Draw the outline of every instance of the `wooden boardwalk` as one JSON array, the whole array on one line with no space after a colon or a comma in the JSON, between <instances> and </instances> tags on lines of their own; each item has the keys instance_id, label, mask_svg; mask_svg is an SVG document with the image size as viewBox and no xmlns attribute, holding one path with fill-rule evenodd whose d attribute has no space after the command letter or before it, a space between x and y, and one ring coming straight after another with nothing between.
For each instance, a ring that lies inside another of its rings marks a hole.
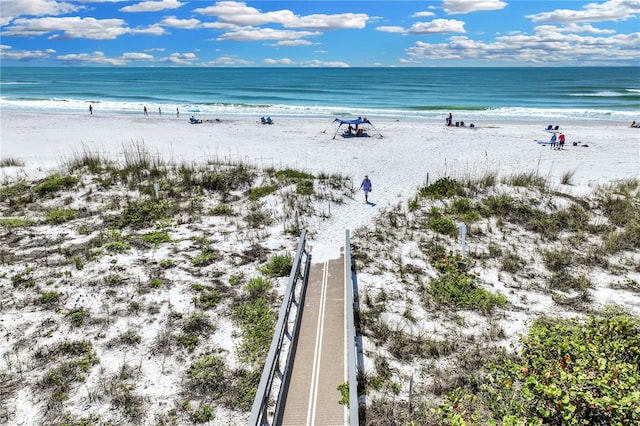
<instances>
[{"instance_id":1,"label":"wooden boardwalk","mask_svg":"<svg viewBox=\"0 0 640 426\"><path fill-rule=\"evenodd\" d=\"M338 404L342 396L337 386L347 381L346 354L346 331L345 274L344 253L338 259L311 265L309 279L301 322L299 339L294 359L290 387L285 391L284 416L278 424L296 426L339 426L348 424L348 411L345 406Z\"/></svg>"}]
</instances>

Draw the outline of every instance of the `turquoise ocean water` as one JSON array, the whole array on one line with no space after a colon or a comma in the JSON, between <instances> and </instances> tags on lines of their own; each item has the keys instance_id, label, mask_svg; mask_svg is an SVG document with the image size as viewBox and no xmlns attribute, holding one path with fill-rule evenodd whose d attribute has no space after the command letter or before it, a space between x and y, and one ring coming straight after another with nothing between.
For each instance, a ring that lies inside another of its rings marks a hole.
<instances>
[{"instance_id":1,"label":"turquoise ocean water","mask_svg":"<svg viewBox=\"0 0 640 426\"><path fill-rule=\"evenodd\" d=\"M568 119L628 121L640 119L640 67L546 68L92 68L84 67L70 68L2 67L0 71L0 109L7 110L64 113L88 113L88 105L92 105L96 114L140 114L144 105L154 114L160 107L164 113L175 113L177 107L182 114L206 116L244 115L249 116L351 117L362 116L398 119L425 118L443 118L449 111L468 120L543 120L551 122Z\"/></svg>"}]
</instances>

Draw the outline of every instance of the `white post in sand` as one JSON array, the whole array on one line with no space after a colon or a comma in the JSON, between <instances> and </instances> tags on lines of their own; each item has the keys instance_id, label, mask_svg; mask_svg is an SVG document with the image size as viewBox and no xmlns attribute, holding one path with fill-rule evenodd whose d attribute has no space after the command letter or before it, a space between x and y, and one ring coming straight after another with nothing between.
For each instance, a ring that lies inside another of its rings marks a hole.
<instances>
[{"instance_id":1,"label":"white post in sand","mask_svg":"<svg viewBox=\"0 0 640 426\"><path fill-rule=\"evenodd\" d=\"M466 231L466 226L463 222L463 224L461 224L459 228L459 232L461 239L461 253L462 257L466 257L466 248L465 243Z\"/></svg>"}]
</instances>

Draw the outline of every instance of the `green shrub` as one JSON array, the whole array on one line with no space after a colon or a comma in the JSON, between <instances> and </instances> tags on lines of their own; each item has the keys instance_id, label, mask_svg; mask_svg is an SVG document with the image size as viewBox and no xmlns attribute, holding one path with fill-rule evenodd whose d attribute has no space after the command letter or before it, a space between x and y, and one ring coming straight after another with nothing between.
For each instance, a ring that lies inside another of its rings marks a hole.
<instances>
[{"instance_id":1,"label":"green shrub","mask_svg":"<svg viewBox=\"0 0 640 426\"><path fill-rule=\"evenodd\" d=\"M280 170L275 173L276 178L283 180L293 181L306 180L312 180L316 177L314 175L299 171L290 169L286 169L284 170Z\"/></svg>"},{"instance_id":2,"label":"green shrub","mask_svg":"<svg viewBox=\"0 0 640 426\"><path fill-rule=\"evenodd\" d=\"M148 285L150 288L157 289L161 287L163 283L162 279L156 278L149 281Z\"/></svg>"},{"instance_id":3,"label":"green shrub","mask_svg":"<svg viewBox=\"0 0 640 426\"><path fill-rule=\"evenodd\" d=\"M303 180L305 181L301 181L296 184L296 193L300 195L304 195L309 196L314 194L314 188L313 181L307 180Z\"/></svg>"},{"instance_id":4,"label":"green shrub","mask_svg":"<svg viewBox=\"0 0 640 426\"><path fill-rule=\"evenodd\" d=\"M640 424L640 392L637 387L640 382L640 319L613 312L606 312L601 316L591 316L589 320L544 318L536 320L526 336L522 337L518 353L514 356L505 355L486 364L484 378L476 392L460 389L448 396L440 411L448 416L455 414L468 419L470 413L461 411L468 407L460 402L466 397L473 399L476 407L486 407L483 419L477 419L477 424L543 425L623 425Z\"/></svg>"},{"instance_id":5,"label":"green shrub","mask_svg":"<svg viewBox=\"0 0 640 426\"><path fill-rule=\"evenodd\" d=\"M60 301L61 295L60 293L54 291L51 291L40 294L39 302L40 304L51 305L56 304Z\"/></svg>"},{"instance_id":6,"label":"green shrub","mask_svg":"<svg viewBox=\"0 0 640 426\"><path fill-rule=\"evenodd\" d=\"M190 390L195 392L200 395L206 395L216 399L223 395L228 389L228 380L225 367L224 362L219 356L209 355L204 355L197 361L192 363L187 370L186 374L187 380L187 386Z\"/></svg>"},{"instance_id":7,"label":"green shrub","mask_svg":"<svg viewBox=\"0 0 640 426\"><path fill-rule=\"evenodd\" d=\"M453 237L457 236L458 232L458 228L452 219L445 217L431 217L427 222L427 227L433 231L444 235L448 235Z\"/></svg>"},{"instance_id":8,"label":"green shrub","mask_svg":"<svg viewBox=\"0 0 640 426\"><path fill-rule=\"evenodd\" d=\"M469 272L469 267L466 260L457 255L452 255L433 261L432 264L439 272L438 276L430 281L427 291L428 295L437 303L457 308L468 310L477 310L484 313L490 312L499 307L503 307L507 305L507 300L505 296L501 294L495 294L477 287L475 283L476 279L475 275Z\"/></svg>"},{"instance_id":9,"label":"green shrub","mask_svg":"<svg viewBox=\"0 0 640 426\"><path fill-rule=\"evenodd\" d=\"M234 309L232 317L235 323L239 325L241 332L242 340L238 348L238 355L241 361L245 362L256 368L263 363L269 350L274 330L276 319L276 314L269 304L268 300L262 296L257 299L253 300L237 305Z\"/></svg>"},{"instance_id":10,"label":"green shrub","mask_svg":"<svg viewBox=\"0 0 640 426\"><path fill-rule=\"evenodd\" d=\"M145 199L135 200L128 203L128 204L120 215L109 219L110 223L118 228L123 228L127 226L138 229L148 227L152 227L155 222L165 218L168 213L169 209L168 203L163 200L159 200L150 197Z\"/></svg>"},{"instance_id":11,"label":"green shrub","mask_svg":"<svg viewBox=\"0 0 640 426\"><path fill-rule=\"evenodd\" d=\"M259 199L269 195L275 192L279 188L275 185L266 185L268 186L263 186L251 188L248 195L249 200L255 201Z\"/></svg>"},{"instance_id":12,"label":"green shrub","mask_svg":"<svg viewBox=\"0 0 640 426\"><path fill-rule=\"evenodd\" d=\"M156 246L162 243L171 242L171 239L167 231L157 231L155 232L150 232L146 234L141 237L143 241L156 245Z\"/></svg>"},{"instance_id":13,"label":"green shrub","mask_svg":"<svg viewBox=\"0 0 640 426\"><path fill-rule=\"evenodd\" d=\"M462 185L455 180L449 177L443 177L431 184L419 190L419 194L423 197L435 199L448 198L455 196L460 196L464 194Z\"/></svg>"},{"instance_id":14,"label":"green shrub","mask_svg":"<svg viewBox=\"0 0 640 426\"><path fill-rule=\"evenodd\" d=\"M205 246L200 254L192 258L191 262L194 266L201 267L207 266L213 263L220 258L219 252L216 250L207 246Z\"/></svg>"},{"instance_id":15,"label":"green shrub","mask_svg":"<svg viewBox=\"0 0 640 426\"><path fill-rule=\"evenodd\" d=\"M210 210L210 214L214 216L230 216L234 214L232 207L227 204L222 203L220 204Z\"/></svg>"},{"instance_id":16,"label":"green shrub","mask_svg":"<svg viewBox=\"0 0 640 426\"><path fill-rule=\"evenodd\" d=\"M273 288L273 284L269 279L262 277L252 278L244 287L244 290L249 294L249 298L254 300L260 297L266 296L270 293Z\"/></svg>"},{"instance_id":17,"label":"green shrub","mask_svg":"<svg viewBox=\"0 0 640 426\"><path fill-rule=\"evenodd\" d=\"M111 241L106 243L105 243L103 247L107 252L112 253L123 253L129 250L130 250L130 246L125 242L121 241Z\"/></svg>"},{"instance_id":18,"label":"green shrub","mask_svg":"<svg viewBox=\"0 0 640 426\"><path fill-rule=\"evenodd\" d=\"M16 218L3 218L5 219L0 219L0 227L2 227L6 228L11 231L12 229L17 228L29 226L31 224L31 220L24 218L26 219Z\"/></svg>"},{"instance_id":19,"label":"green shrub","mask_svg":"<svg viewBox=\"0 0 640 426\"><path fill-rule=\"evenodd\" d=\"M269 277L282 277L289 276L293 263L293 258L289 253L284 255L276 255L270 258L266 264L259 268L260 272Z\"/></svg>"},{"instance_id":20,"label":"green shrub","mask_svg":"<svg viewBox=\"0 0 640 426\"><path fill-rule=\"evenodd\" d=\"M69 189L76 185L80 179L72 176L60 176L56 174L48 177L33 187L34 192L40 195L52 194L60 191L64 189Z\"/></svg>"},{"instance_id":21,"label":"green shrub","mask_svg":"<svg viewBox=\"0 0 640 426\"><path fill-rule=\"evenodd\" d=\"M48 212L47 217L47 222L54 224L61 224L67 222L76 218L78 213L72 209L55 209Z\"/></svg>"},{"instance_id":22,"label":"green shrub","mask_svg":"<svg viewBox=\"0 0 640 426\"><path fill-rule=\"evenodd\" d=\"M68 312L67 316L72 325L76 327L80 327L84 322L84 321L88 316L89 313L83 308L74 308Z\"/></svg>"}]
</instances>

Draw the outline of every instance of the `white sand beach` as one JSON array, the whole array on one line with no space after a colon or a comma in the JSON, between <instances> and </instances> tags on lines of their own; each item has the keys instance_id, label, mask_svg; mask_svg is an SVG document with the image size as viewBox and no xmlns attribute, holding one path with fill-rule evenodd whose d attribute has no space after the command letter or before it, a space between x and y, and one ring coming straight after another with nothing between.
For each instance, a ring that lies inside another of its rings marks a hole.
<instances>
[{"instance_id":1,"label":"white sand beach","mask_svg":"<svg viewBox=\"0 0 640 426\"><path fill-rule=\"evenodd\" d=\"M313 218L309 243L314 263L338 257L344 242L345 228L353 231L384 226L380 214L399 205L406 206L418 189L442 177L473 178L495 173L501 178L529 172L543 178L554 191L579 197L590 194L597 186L622 180L640 179L640 129L627 127L629 123L576 121L557 123L567 139L564 150L555 150L534 141L550 139L546 121L508 122L476 122L474 127L444 127L445 121L377 119L369 116L382 138L372 131L369 138L334 138L333 119L273 117L274 125L262 125L259 117L232 116L203 118L202 124L190 124L187 116L102 115L95 109L93 115L34 114L0 110L0 160L15 159L24 165L0 168L0 179L3 183L43 178L77 154L97 151L105 158L118 159L127 143L144 144L147 150L173 163L203 163L210 160L248 163L261 168L292 169L312 173L338 173L351 179L354 197L326 206L328 217ZM142 296L145 304L156 303L163 309L154 316L143 313L115 318L110 329L97 326L86 335L99 347L100 370L71 392L67 403L75 419L91 414L118 424L124 418L102 399L92 397L99 382L129 364L139 366L138 391L149 415L139 424L162 424L157 420L182 402L178 393L184 372L195 354L165 354L161 357L151 350L162 330L166 330L168 311L190 312L193 293L187 285ZM6 371L11 390L4 413L0 408L0 417L12 425L39 424L44 403L29 387L20 388L17 382L36 383L29 371L39 366L33 359L34 351L63 339L84 338L83 331L47 323L63 316L50 311L31 309L17 297L8 307L0 308L0 328L2 335L0 369ZM515 308L491 320L471 312L462 326L434 313L414 307L415 330L434 334L472 333L498 324L503 331L499 345L515 340L539 314L560 314L550 295L504 277L494 266L477 269L485 286L505 293ZM640 293L628 291L614 292L608 284L624 279L639 281L637 253L619 255L627 262L620 276L597 269L593 278L596 307L620 302L634 315L640 315ZM387 271L379 273L368 269L359 274L360 289L373 294L381 289L401 295L386 319L402 321L405 288ZM217 329L209 344L225 351L229 364L235 364L232 324L221 314L216 312ZM75 303L85 303L98 317L112 300L99 300L86 285L75 288L68 287L67 311ZM285 236L281 224L261 233L265 245L277 251L291 251L293 236ZM130 328L140 330L142 343L134 349L116 350L105 344ZM540 243L516 231L510 239L496 237L496 242L515 245L535 258ZM217 408L215 425L231 425L246 422L246 415ZM108 270L110 258L104 258L103 263L73 272L74 276L91 282L91 272ZM412 253L417 250L408 242L395 254L408 264L420 262ZM175 253L162 248L143 263L151 264L168 256L183 257L177 244ZM0 283L10 290L10 276L17 273L19 265L3 265ZM368 175L374 185L367 204L358 188L364 175ZM117 265L137 272L141 263L127 256L117 258ZM38 235L57 234L52 228L41 225L24 238L38 241ZM380 349L365 338L365 368L372 368L371 353ZM393 364L394 372L406 379L415 365ZM179 228L185 238L200 235L198 226ZM216 235L220 250L235 243L232 237ZM215 234L221 227L209 217L203 227ZM430 378L416 377L416 389L426 388ZM23 342L24 337L39 336L41 340L32 345ZM542 270L540 262L528 266L534 276ZM74 234L73 230L61 228L59 235ZM279 280L275 288L282 290L286 281ZM565 175L571 175L570 183L561 183ZM399 398L406 398L405 381ZM471 243L468 250L480 250ZM183 278L176 272L175 281Z\"/></svg>"},{"instance_id":2,"label":"white sand beach","mask_svg":"<svg viewBox=\"0 0 640 426\"><path fill-rule=\"evenodd\" d=\"M107 157L117 156L123 145L132 142L143 142L149 150L173 162L201 162L212 159L246 162L261 167L292 168L309 172L341 173L352 177L356 187L367 173L374 184L370 200L376 205L371 209L359 198L348 204L336 207L331 218L321 224L312 254L319 261L328 256L332 258L343 243L344 229L353 229L367 224L375 216L375 209L389 206L408 200L428 179L432 182L441 177L479 176L494 171L501 176L533 172L555 184L564 173L575 172L572 187L567 189L577 194L587 193L592 186L621 179L640 178L640 130L619 122L583 122L557 123L567 140L564 151L558 151L537 144L533 140L550 140L546 122L479 122L472 128L445 127L443 122L414 120L404 121L370 119L383 138L372 132L369 138L333 138L332 119L295 119L274 117L275 125L262 125L258 117L205 117L202 124L189 124L187 116L100 115L98 110L93 115L31 114L3 110L0 117L1 133L0 158L19 158L26 163L20 170L1 169L1 175L22 174L34 178L58 166L75 152L97 150Z\"/></svg>"}]
</instances>

